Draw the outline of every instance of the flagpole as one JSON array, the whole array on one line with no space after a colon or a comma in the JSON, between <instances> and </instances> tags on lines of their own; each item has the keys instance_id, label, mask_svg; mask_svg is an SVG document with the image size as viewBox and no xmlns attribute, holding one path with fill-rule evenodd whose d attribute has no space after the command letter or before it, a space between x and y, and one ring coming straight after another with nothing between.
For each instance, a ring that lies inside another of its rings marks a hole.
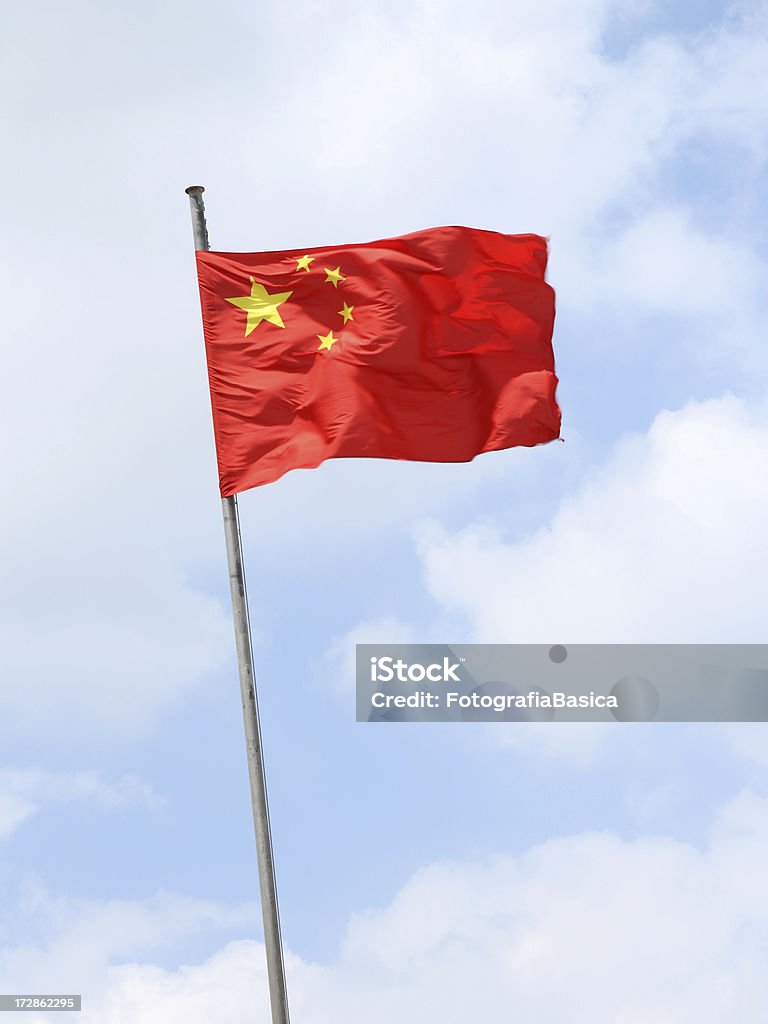
<instances>
[{"instance_id":1,"label":"flagpole","mask_svg":"<svg viewBox=\"0 0 768 1024\"><path fill-rule=\"evenodd\" d=\"M244 723L249 777L256 843L272 1024L289 1024L289 1016L272 844L257 697L254 680L253 656L237 502L236 496L222 498L222 506ZM191 186L186 189L190 202L195 250L209 251L209 244L203 199L204 186Z\"/></svg>"}]
</instances>

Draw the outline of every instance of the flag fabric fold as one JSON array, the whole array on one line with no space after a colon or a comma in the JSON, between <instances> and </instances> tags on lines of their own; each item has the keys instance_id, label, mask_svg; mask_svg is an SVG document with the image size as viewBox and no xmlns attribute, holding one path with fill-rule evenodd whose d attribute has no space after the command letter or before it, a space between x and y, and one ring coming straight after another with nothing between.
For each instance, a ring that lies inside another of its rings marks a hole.
<instances>
[{"instance_id":1,"label":"flag fabric fold","mask_svg":"<svg viewBox=\"0 0 768 1024\"><path fill-rule=\"evenodd\" d=\"M330 458L360 457L463 463L484 452L547 442L559 436L560 421L552 345L555 306L553 290L545 280L547 241L538 235L509 235L463 227L443 227L369 243L251 254L200 251L196 253L221 493L224 497L275 480L291 469L315 467Z\"/></svg>"}]
</instances>

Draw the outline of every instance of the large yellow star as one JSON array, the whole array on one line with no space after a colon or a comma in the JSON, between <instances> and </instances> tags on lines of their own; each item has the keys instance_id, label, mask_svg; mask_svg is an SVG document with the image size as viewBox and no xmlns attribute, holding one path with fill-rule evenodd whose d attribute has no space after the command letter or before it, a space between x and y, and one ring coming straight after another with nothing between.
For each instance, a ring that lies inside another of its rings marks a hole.
<instances>
[{"instance_id":1,"label":"large yellow star","mask_svg":"<svg viewBox=\"0 0 768 1024\"><path fill-rule=\"evenodd\" d=\"M304 256L298 259L297 264L296 270L298 271L302 270L309 271L309 264L314 261L315 258L308 255L304 255Z\"/></svg>"},{"instance_id":2,"label":"large yellow star","mask_svg":"<svg viewBox=\"0 0 768 1024\"><path fill-rule=\"evenodd\" d=\"M350 306L344 301L342 310L338 311L338 314L343 317L344 323L345 326L348 321L354 319L352 314L355 307L354 306Z\"/></svg>"},{"instance_id":3,"label":"large yellow star","mask_svg":"<svg viewBox=\"0 0 768 1024\"><path fill-rule=\"evenodd\" d=\"M318 351L325 349L331 350L333 345L341 339L335 338L331 329L326 336L318 335L317 336L321 343L318 348Z\"/></svg>"},{"instance_id":4,"label":"large yellow star","mask_svg":"<svg viewBox=\"0 0 768 1024\"><path fill-rule=\"evenodd\" d=\"M248 313L245 332L246 337L264 320L284 329L285 325L277 308L290 297L292 291L280 293L269 293L263 285L257 282L251 277L251 292L249 296L230 298L225 300Z\"/></svg>"},{"instance_id":5,"label":"large yellow star","mask_svg":"<svg viewBox=\"0 0 768 1024\"><path fill-rule=\"evenodd\" d=\"M326 275L326 282L329 282L333 284L335 288L338 287L338 282L345 280L344 276L340 272L340 267L338 267L333 270L329 270L328 268L324 268Z\"/></svg>"}]
</instances>

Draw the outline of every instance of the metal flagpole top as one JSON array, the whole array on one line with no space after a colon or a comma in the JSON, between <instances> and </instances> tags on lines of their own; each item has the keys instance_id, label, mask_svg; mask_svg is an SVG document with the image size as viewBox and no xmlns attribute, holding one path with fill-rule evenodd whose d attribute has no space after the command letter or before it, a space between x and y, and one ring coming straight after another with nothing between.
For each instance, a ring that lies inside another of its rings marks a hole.
<instances>
[{"instance_id":1,"label":"metal flagpole top","mask_svg":"<svg viewBox=\"0 0 768 1024\"><path fill-rule=\"evenodd\" d=\"M201 185L193 185L186 188L185 192L189 196L195 251L208 251L210 247L206 223L204 203L201 195L206 189Z\"/></svg>"}]
</instances>

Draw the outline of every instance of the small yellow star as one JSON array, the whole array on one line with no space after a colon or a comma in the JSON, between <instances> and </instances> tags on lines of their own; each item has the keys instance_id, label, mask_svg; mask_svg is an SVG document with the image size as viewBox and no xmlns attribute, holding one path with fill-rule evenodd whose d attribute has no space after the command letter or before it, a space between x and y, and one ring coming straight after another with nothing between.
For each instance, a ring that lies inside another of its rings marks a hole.
<instances>
[{"instance_id":1,"label":"small yellow star","mask_svg":"<svg viewBox=\"0 0 768 1024\"><path fill-rule=\"evenodd\" d=\"M296 270L298 271L303 270L309 271L309 264L314 261L314 257L310 257L309 255L305 255L299 259L298 258Z\"/></svg>"},{"instance_id":2,"label":"small yellow star","mask_svg":"<svg viewBox=\"0 0 768 1024\"><path fill-rule=\"evenodd\" d=\"M286 327L277 308L290 297L292 291L280 293L269 293L263 285L257 282L251 277L251 292L249 296L236 297L225 300L247 313L247 317L245 333L246 338L264 319L280 328Z\"/></svg>"},{"instance_id":3,"label":"small yellow star","mask_svg":"<svg viewBox=\"0 0 768 1024\"><path fill-rule=\"evenodd\" d=\"M355 307L353 306L349 306L345 301L342 310L338 311L338 314L343 317L344 325L346 325L348 321L354 319L352 314Z\"/></svg>"},{"instance_id":4,"label":"small yellow star","mask_svg":"<svg viewBox=\"0 0 768 1024\"><path fill-rule=\"evenodd\" d=\"M341 339L335 338L331 329L326 336L318 335L317 336L321 343L318 348L318 351L325 349L331 350L333 345Z\"/></svg>"},{"instance_id":5,"label":"small yellow star","mask_svg":"<svg viewBox=\"0 0 768 1024\"><path fill-rule=\"evenodd\" d=\"M344 276L341 275L339 266L334 270L329 270L328 268L324 268L326 275L326 282L332 283L337 288L339 282L345 280Z\"/></svg>"}]
</instances>

